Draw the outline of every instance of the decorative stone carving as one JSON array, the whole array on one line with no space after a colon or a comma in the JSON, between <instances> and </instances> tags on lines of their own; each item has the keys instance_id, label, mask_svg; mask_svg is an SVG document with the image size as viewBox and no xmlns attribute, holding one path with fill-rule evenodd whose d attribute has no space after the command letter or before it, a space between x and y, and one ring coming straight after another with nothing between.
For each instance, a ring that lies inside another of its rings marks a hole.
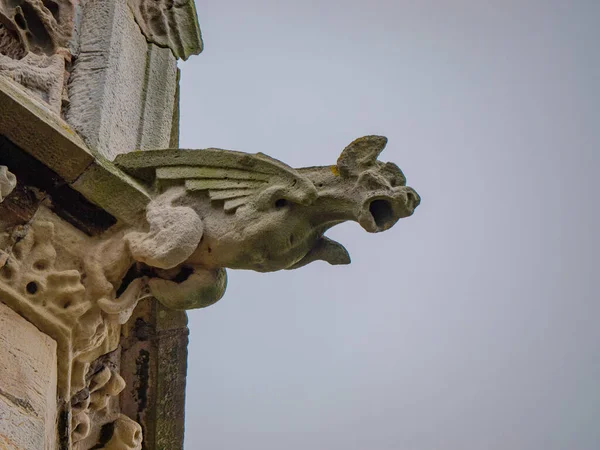
<instances>
[{"instance_id":1,"label":"decorative stone carving","mask_svg":"<svg viewBox=\"0 0 600 450\"><path fill-rule=\"evenodd\" d=\"M16 179L15 175L10 172L6 166L0 166L0 203L9 195L16 186Z\"/></svg>"},{"instance_id":2,"label":"decorative stone carving","mask_svg":"<svg viewBox=\"0 0 600 450\"><path fill-rule=\"evenodd\" d=\"M126 416L121 414L117 420L113 424L113 433L111 438L108 443L101 447L97 447L101 450L141 450L142 446L142 430L140 425Z\"/></svg>"},{"instance_id":3,"label":"decorative stone carving","mask_svg":"<svg viewBox=\"0 0 600 450\"><path fill-rule=\"evenodd\" d=\"M58 342L59 362L59 396L68 400L71 392L77 392L86 386L85 376L90 363L100 356L114 350L118 344L120 325L126 321L138 299L143 279L134 280L120 296L115 295L116 289L110 282L112 278L111 270L117 270L121 279L127 269L117 267L99 268L102 263L111 264L110 257L103 259L103 252L112 250L105 245L87 242L63 225L60 236L74 246L80 245L79 254L65 254L60 259L54 246L55 234L55 223L43 220L34 220L31 225L23 229L15 230L13 239L15 243L3 252L4 263L0 266L0 292L4 301L23 315Z\"/></svg>"},{"instance_id":4,"label":"decorative stone carving","mask_svg":"<svg viewBox=\"0 0 600 450\"><path fill-rule=\"evenodd\" d=\"M50 56L28 53L25 57L19 60L14 60L6 56L0 55L0 73L11 78L33 93L40 99L47 103L54 112L60 113L62 102L67 99L63 97L66 74L65 69L65 57L61 54L57 54Z\"/></svg>"},{"instance_id":5,"label":"decorative stone carving","mask_svg":"<svg viewBox=\"0 0 600 450\"><path fill-rule=\"evenodd\" d=\"M147 40L160 46L170 48L175 57L186 60L190 55L199 54L202 50L202 43L195 6L194 0L128 0L128 4L134 13L135 19Z\"/></svg>"},{"instance_id":6,"label":"decorative stone carving","mask_svg":"<svg viewBox=\"0 0 600 450\"><path fill-rule=\"evenodd\" d=\"M104 412L107 408L110 399L117 396L125 387L125 382L116 369L106 366L101 366L100 370L92 375L87 386L71 398L72 408L72 417L71 424L72 442L76 443L84 439L90 434L91 428L91 414L97 415Z\"/></svg>"},{"instance_id":7,"label":"decorative stone carving","mask_svg":"<svg viewBox=\"0 0 600 450\"><path fill-rule=\"evenodd\" d=\"M151 293L168 307L183 309L207 306L222 298L226 283L224 268L245 269L265 272L297 268L316 260L324 260L332 264L348 264L351 259L342 245L323 236L327 229L346 220L356 221L368 232L384 231L392 226L401 218L410 216L420 201L418 194L407 186L403 172L394 163L384 163L376 160L388 141L384 136L366 136L351 143L342 153L336 166L295 169L263 154L254 155L213 149L203 150L162 150L130 153L117 157L116 164L135 177L157 186L158 195L147 209L148 231L133 231L124 236L134 260L155 268L148 282Z\"/></svg>"},{"instance_id":8,"label":"decorative stone carving","mask_svg":"<svg viewBox=\"0 0 600 450\"><path fill-rule=\"evenodd\" d=\"M15 80L48 104L56 112L60 112L66 80L65 61L70 61L70 54L67 48L73 31L74 0L0 0L0 73Z\"/></svg>"},{"instance_id":9,"label":"decorative stone carving","mask_svg":"<svg viewBox=\"0 0 600 450\"><path fill-rule=\"evenodd\" d=\"M99 357L115 350L119 343L121 325L127 321L139 299L143 297L144 277L134 280L117 293L122 279L131 264L131 258L126 252L120 232L109 233L108 238L91 238L55 216L47 209L41 208L29 225L5 231L0 237L0 299L57 342L58 364L58 400L71 405L71 441L75 443L84 439L91 433L93 423L98 428L104 417L114 421L114 413L106 410L109 401L124 389L125 383L114 365L95 362Z\"/></svg>"},{"instance_id":10,"label":"decorative stone carving","mask_svg":"<svg viewBox=\"0 0 600 450\"><path fill-rule=\"evenodd\" d=\"M3 38L0 42L4 45L0 52L14 59L19 59L29 52L39 54L52 55L61 47L66 47L72 34L74 7L74 0L0 0L0 21L4 30L1 34ZM9 40L19 42L8 46Z\"/></svg>"}]
</instances>

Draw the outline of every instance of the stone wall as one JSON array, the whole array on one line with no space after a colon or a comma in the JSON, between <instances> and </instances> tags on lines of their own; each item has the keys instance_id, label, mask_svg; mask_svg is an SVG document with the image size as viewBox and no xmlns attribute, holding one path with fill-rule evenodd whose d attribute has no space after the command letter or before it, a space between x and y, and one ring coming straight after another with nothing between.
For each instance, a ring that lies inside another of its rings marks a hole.
<instances>
[{"instance_id":1,"label":"stone wall","mask_svg":"<svg viewBox=\"0 0 600 450\"><path fill-rule=\"evenodd\" d=\"M0 449L13 450L29 449L52 450L56 448L56 430L57 408L56 401L57 379L57 345L55 341L1 302L0 297Z\"/></svg>"}]
</instances>

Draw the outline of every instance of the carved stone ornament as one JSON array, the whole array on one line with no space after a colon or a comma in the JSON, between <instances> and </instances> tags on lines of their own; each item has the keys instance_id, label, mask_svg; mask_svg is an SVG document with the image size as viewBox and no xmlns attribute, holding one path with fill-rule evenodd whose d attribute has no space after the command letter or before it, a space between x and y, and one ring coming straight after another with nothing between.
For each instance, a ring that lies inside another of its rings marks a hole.
<instances>
[{"instance_id":1,"label":"carved stone ornament","mask_svg":"<svg viewBox=\"0 0 600 450\"><path fill-rule=\"evenodd\" d=\"M142 430L139 424L124 415L120 415L118 419L112 424L113 432L111 439L103 447L97 447L101 450L141 450L142 446Z\"/></svg>"},{"instance_id":2,"label":"carved stone ornament","mask_svg":"<svg viewBox=\"0 0 600 450\"><path fill-rule=\"evenodd\" d=\"M92 431L90 415L94 417L96 428L115 414L107 412L108 401L123 389L124 383L114 365L98 365L99 358L118 348L121 325L126 322L142 294L143 278L135 280L117 294L119 283L128 269L129 260L118 231L105 237L91 238L57 217L43 206L28 225L15 227L0 234L0 299L57 342L58 360L58 399L71 414L70 440L73 444L87 437Z\"/></svg>"},{"instance_id":3,"label":"carved stone ornament","mask_svg":"<svg viewBox=\"0 0 600 450\"><path fill-rule=\"evenodd\" d=\"M343 152L334 166L295 169L263 154L254 155L214 149L200 150L162 150L138 152L121 155L115 161L118 166L135 177L156 187L157 195L147 208L147 228L142 231L130 231L124 237L133 259L151 268L147 284L151 293L166 306L176 309L187 309L207 306L222 298L226 285L225 268L244 269L265 272L298 268L319 259L334 264L349 264L351 259L342 245L323 236L333 226L348 220L357 221L367 232L380 232L388 229L400 219L411 215L420 202L418 194L408 186L401 170L394 164L377 161L388 140L380 136L366 136L351 143Z\"/></svg>"},{"instance_id":4,"label":"carved stone ornament","mask_svg":"<svg viewBox=\"0 0 600 450\"><path fill-rule=\"evenodd\" d=\"M71 56L67 48L71 38L74 24L73 20L75 7L74 0L0 0L0 74L12 78L50 106L53 111L60 112L66 79L65 64Z\"/></svg>"}]
</instances>

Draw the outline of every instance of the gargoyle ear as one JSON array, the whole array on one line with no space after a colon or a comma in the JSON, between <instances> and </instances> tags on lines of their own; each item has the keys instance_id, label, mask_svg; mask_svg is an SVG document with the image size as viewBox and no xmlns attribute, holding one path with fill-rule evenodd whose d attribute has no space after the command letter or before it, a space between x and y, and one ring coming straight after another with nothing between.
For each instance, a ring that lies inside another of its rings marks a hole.
<instances>
[{"instance_id":1,"label":"gargoyle ear","mask_svg":"<svg viewBox=\"0 0 600 450\"><path fill-rule=\"evenodd\" d=\"M387 144L387 138L383 136L370 135L359 138L350 143L342 152L337 162L337 166L340 173L343 176L359 172L373 165Z\"/></svg>"}]
</instances>

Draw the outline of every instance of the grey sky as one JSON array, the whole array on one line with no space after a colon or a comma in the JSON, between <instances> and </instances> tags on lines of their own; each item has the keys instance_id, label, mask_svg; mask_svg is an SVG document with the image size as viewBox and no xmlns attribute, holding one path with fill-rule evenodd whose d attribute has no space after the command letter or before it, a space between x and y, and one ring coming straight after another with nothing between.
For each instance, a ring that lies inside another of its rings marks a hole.
<instances>
[{"instance_id":1,"label":"grey sky","mask_svg":"<svg viewBox=\"0 0 600 450\"><path fill-rule=\"evenodd\" d=\"M399 450L595 450L600 448L600 314L597 258L600 253L597 174L600 164L600 3L596 1L457 0L419 1L321 1L201 0L196 2L206 51L183 65L181 147L216 147L266 153L296 167L333 163L350 140L366 134L385 134L390 141L380 159L397 162L423 200L413 217L402 220L389 232L368 235L355 223L339 226L328 234L346 245L353 259L352 266L334 267L318 262L296 271L267 274L229 271L229 288L223 300L208 309L191 312L185 449L236 450Z\"/></svg>"}]
</instances>

